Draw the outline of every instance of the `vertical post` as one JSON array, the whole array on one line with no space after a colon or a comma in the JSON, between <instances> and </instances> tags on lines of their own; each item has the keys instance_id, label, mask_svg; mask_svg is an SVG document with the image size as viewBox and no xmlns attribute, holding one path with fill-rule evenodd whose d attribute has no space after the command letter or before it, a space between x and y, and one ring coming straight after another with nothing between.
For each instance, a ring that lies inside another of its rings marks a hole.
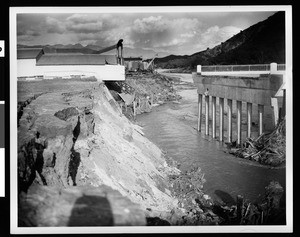
<instances>
[{"instance_id":1,"label":"vertical post","mask_svg":"<svg viewBox=\"0 0 300 237\"><path fill-rule=\"evenodd\" d=\"M282 118L280 119L284 119L286 115L286 89L283 89L283 97L282 112L281 114Z\"/></svg>"},{"instance_id":2,"label":"vertical post","mask_svg":"<svg viewBox=\"0 0 300 237\"><path fill-rule=\"evenodd\" d=\"M209 135L209 95L206 95L205 98L205 135Z\"/></svg>"},{"instance_id":3,"label":"vertical post","mask_svg":"<svg viewBox=\"0 0 300 237\"><path fill-rule=\"evenodd\" d=\"M239 195L237 195L237 218L238 224L242 224L241 223L243 215L244 205L244 200L243 196Z\"/></svg>"},{"instance_id":4,"label":"vertical post","mask_svg":"<svg viewBox=\"0 0 300 237\"><path fill-rule=\"evenodd\" d=\"M251 135L252 121L252 103L247 102L247 137L249 137L250 139Z\"/></svg>"},{"instance_id":5,"label":"vertical post","mask_svg":"<svg viewBox=\"0 0 300 237\"><path fill-rule=\"evenodd\" d=\"M222 141L223 141L223 137L224 125L224 98L219 98L219 114L220 118L219 122L220 120L219 131L219 140Z\"/></svg>"},{"instance_id":6,"label":"vertical post","mask_svg":"<svg viewBox=\"0 0 300 237\"><path fill-rule=\"evenodd\" d=\"M228 142L231 143L232 141L232 101L231 99L227 99L228 110L227 114L228 120L228 126L227 130L228 134Z\"/></svg>"},{"instance_id":7,"label":"vertical post","mask_svg":"<svg viewBox=\"0 0 300 237\"><path fill-rule=\"evenodd\" d=\"M212 96L212 137L215 138L216 136L216 97L214 96Z\"/></svg>"},{"instance_id":8,"label":"vertical post","mask_svg":"<svg viewBox=\"0 0 300 237\"><path fill-rule=\"evenodd\" d=\"M201 131L202 115L202 94L198 94L198 127L197 129L200 133Z\"/></svg>"},{"instance_id":9,"label":"vertical post","mask_svg":"<svg viewBox=\"0 0 300 237\"><path fill-rule=\"evenodd\" d=\"M273 111L273 115L275 127L278 124L279 120L279 111L278 102L278 98L276 97L271 97L271 104Z\"/></svg>"},{"instance_id":10,"label":"vertical post","mask_svg":"<svg viewBox=\"0 0 300 237\"><path fill-rule=\"evenodd\" d=\"M264 106L259 104L258 107L259 124L259 134L260 136L263 132L263 120Z\"/></svg>"},{"instance_id":11,"label":"vertical post","mask_svg":"<svg viewBox=\"0 0 300 237\"><path fill-rule=\"evenodd\" d=\"M237 144L239 145L241 144L242 134L241 126L242 116L242 101L237 101Z\"/></svg>"},{"instance_id":12,"label":"vertical post","mask_svg":"<svg viewBox=\"0 0 300 237\"><path fill-rule=\"evenodd\" d=\"M201 65L197 65L197 74L201 74Z\"/></svg>"},{"instance_id":13,"label":"vertical post","mask_svg":"<svg viewBox=\"0 0 300 237\"><path fill-rule=\"evenodd\" d=\"M276 74L277 72L277 63L271 63L270 66L270 74Z\"/></svg>"}]
</instances>

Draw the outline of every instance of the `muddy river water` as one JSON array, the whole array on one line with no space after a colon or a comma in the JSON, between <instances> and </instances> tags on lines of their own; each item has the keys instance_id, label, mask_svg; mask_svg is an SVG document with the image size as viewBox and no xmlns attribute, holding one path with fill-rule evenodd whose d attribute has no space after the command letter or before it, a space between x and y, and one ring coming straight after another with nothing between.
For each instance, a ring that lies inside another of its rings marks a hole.
<instances>
[{"instance_id":1,"label":"muddy river water","mask_svg":"<svg viewBox=\"0 0 300 237\"><path fill-rule=\"evenodd\" d=\"M272 169L254 162L238 158L224 152L225 149L223 144L200 133L196 130L197 124L197 94L196 87L194 87L191 74L170 74L181 78L181 82L176 84L175 87L182 98L179 102L171 102L160 106L154 107L151 113L147 113L137 116L137 122L141 125L146 136L157 145L169 156L181 164L180 169L183 170L189 169L194 166L200 167L205 175L206 182L204 185L204 191L217 201L233 202L238 194L242 195L252 202L263 195L266 187L272 180L277 181L285 188L285 168Z\"/></svg>"}]
</instances>

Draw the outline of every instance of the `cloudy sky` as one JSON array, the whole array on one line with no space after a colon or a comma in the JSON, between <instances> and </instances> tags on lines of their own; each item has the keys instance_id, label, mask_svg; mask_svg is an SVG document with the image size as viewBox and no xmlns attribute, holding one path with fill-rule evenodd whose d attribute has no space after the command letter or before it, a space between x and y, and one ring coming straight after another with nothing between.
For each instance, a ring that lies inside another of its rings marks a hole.
<instances>
[{"instance_id":1,"label":"cloudy sky","mask_svg":"<svg viewBox=\"0 0 300 237\"><path fill-rule=\"evenodd\" d=\"M124 46L131 48L151 49L157 52L166 52L179 55L192 54L216 45L226 40L242 30L260 21L264 20L275 13L274 11L263 12L196 12L168 13L164 12L144 13L76 13L72 14L61 13L57 14L53 13L27 13L17 14L17 43L26 45L65 44L74 44L79 43L85 46L88 44L95 44L104 47L110 46L116 43L120 38L124 39Z\"/></svg>"}]
</instances>

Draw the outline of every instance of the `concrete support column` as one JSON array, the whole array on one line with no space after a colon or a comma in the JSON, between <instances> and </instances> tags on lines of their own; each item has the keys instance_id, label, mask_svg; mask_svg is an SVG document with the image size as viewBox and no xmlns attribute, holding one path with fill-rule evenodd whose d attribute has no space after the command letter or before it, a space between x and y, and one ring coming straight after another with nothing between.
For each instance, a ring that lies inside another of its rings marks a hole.
<instances>
[{"instance_id":1,"label":"concrete support column","mask_svg":"<svg viewBox=\"0 0 300 237\"><path fill-rule=\"evenodd\" d=\"M224 125L224 98L219 98L219 114L220 118L219 122L220 120L219 129L219 140L222 141L223 141L223 137Z\"/></svg>"},{"instance_id":2,"label":"concrete support column","mask_svg":"<svg viewBox=\"0 0 300 237\"><path fill-rule=\"evenodd\" d=\"M205 135L209 135L209 97L207 94L205 97Z\"/></svg>"},{"instance_id":3,"label":"concrete support column","mask_svg":"<svg viewBox=\"0 0 300 237\"><path fill-rule=\"evenodd\" d=\"M264 106L259 104L258 107L259 124L259 134L260 136L263 132L263 120Z\"/></svg>"},{"instance_id":4,"label":"concrete support column","mask_svg":"<svg viewBox=\"0 0 300 237\"><path fill-rule=\"evenodd\" d=\"M212 96L212 137L215 138L216 138L216 97L214 96Z\"/></svg>"},{"instance_id":5,"label":"concrete support column","mask_svg":"<svg viewBox=\"0 0 300 237\"><path fill-rule=\"evenodd\" d=\"M249 137L250 139L251 135L252 121L252 103L247 102L247 137Z\"/></svg>"},{"instance_id":6,"label":"concrete support column","mask_svg":"<svg viewBox=\"0 0 300 237\"><path fill-rule=\"evenodd\" d=\"M239 145L241 144L242 136L242 131L241 127L242 123L241 124L242 120L242 101L237 101L237 144Z\"/></svg>"},{"instance_id":7,"label":"concrete support column","mask_svg":"<svg viewBox=\"0 0 300 237\"><path fill-rule=\"evenodd\" d=\"M202 94L198 94L198 124L197 129L200 133L201 132L202 116Z\"/></svg>"},{"instance_id":8,"label":"concrete support column","mask_svg":"<svg viewBox=\"0 0 300 237\"><path fill-rule=\"evenodd\" d=\"M227 131L228 135L228 142L231 143L232 141L232 101L231 99L227 99L228 113L227 111L228 123Z\"/></svg>"}]
</instances>

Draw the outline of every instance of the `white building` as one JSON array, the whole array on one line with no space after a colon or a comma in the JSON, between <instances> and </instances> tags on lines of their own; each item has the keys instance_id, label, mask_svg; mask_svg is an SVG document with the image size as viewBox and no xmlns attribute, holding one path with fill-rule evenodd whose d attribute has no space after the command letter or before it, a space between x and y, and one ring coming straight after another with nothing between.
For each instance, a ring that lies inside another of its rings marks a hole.
<instances>
[{"instance_id":1,"label":"white building","mask_svg":"<svg viewBox=\"0 0 300 237\"><path fill-rule=\"evenodd\" d=\"M118 64L116 56L112 55L90 54L45 54L43 50L44 49L33 48L29 49L17 49L17 75L18 79L23 79L27 80L39 78L47 79L60 78L70 78L74 76L86 77L93 76L99 80L108 81L118 81L125 80L125 67Z\"/></svg>"},{"instance_id":2,"label":"white building","mask_svg":"<svg viewBox=\"0 0 300 237\"><path fill-rule=\"evenodd\" d=\"M17 52L17 75L18 79L33 79L39 76L42 76L39 71L40 70L36 67L36 63L44 53L43 49L41 48L31 48L29 49L18 49Z\"/></svg>"}]
</instances>

